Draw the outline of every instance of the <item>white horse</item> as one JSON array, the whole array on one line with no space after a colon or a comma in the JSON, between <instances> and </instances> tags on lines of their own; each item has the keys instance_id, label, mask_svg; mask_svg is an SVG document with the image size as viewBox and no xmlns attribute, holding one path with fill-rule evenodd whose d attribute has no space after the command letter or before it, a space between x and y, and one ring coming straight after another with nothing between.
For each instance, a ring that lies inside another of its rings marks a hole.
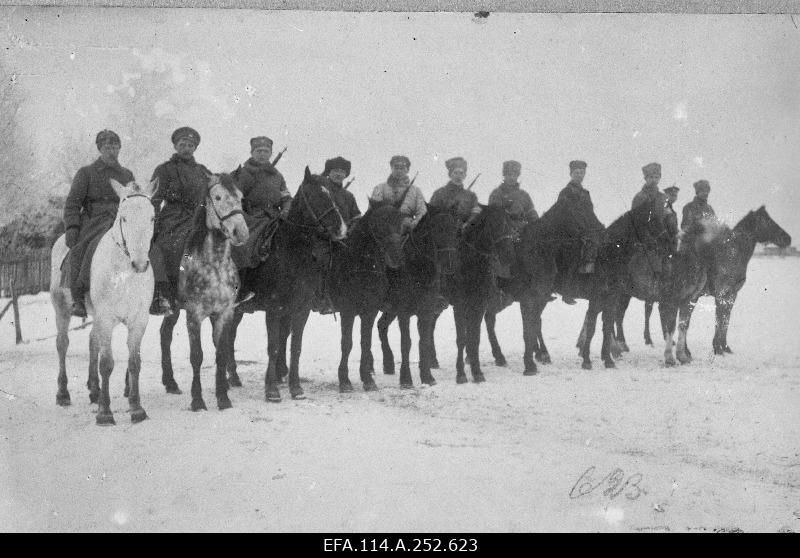
<instances>
[{"instance_id":1,"label":"white horse","mask_svg":"<svg viewBox=\"0 0 800 558\"><path fill-rule=\"evenodd\" d=\"M153 295L154 279L148 254L153 234L154 209L150 199L158 187L157 179L143 188L132 182L124 185L111 178L111 184L120 200L114 225L102 236L92 259L90 277L90 287L86 302L87 311L94 319L90 337L90 351L88 388L90 392L90 402L99 404L96 421L100 425L110 425L115 423L110 407L109 380L114 364L111 342L113 329L120 323L126 324L128 330L127 343L129 352L126 382L126 395L129 399L132 423L140 422L148 417L140 404L138 381L141 361L140 346L149 318L149 306ZM68 390L65 359L69 343L68 330L71 317L72 296L69 289L61 286L61 265L68 252L63 235L54 244L51 254L51 275L50 294L56 317L59 366L57 404L64 406L71 404ZM102 381L102 393L98 381L98 363Z\"/></svg>"}]
</instances>

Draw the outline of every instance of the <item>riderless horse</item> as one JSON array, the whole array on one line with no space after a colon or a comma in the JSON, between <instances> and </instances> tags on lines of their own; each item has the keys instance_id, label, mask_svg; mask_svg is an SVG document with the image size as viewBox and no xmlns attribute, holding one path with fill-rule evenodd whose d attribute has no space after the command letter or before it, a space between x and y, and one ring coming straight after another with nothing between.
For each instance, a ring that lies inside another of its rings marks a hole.
<instances>
[{"instance_id":1,"label":"riderless horse","mask_svg":"<svg viewBox=\"0 0 800 558\"><path fill-rule=\"evenodd\" d=\"M378 389L373 378L374 362L371 350L372 330L378 311L385 307L389 288L386 268L398 270L404 263L401 232L401 216L398 209L389 203L371 201L367 212L354 223L346 240L333 245L332 265L327 280L330 296L334 306L341 314L341 358L338 370L339 392L352 392L353 387L349 379L348 359L352 346L352 331L355 317L359 315L361 330L361 346L360 377L365 391L374 391Z\"/></svg>"},{"instance_id":2,"label":"riderless horse","mask_svg":"<svg viewBox=\"0 0 800 558\"><path fill-rule=\"evenodd\" d=\"M98 425L116 424L110 406L109 380L114 364L111 342L113 329L122 322L127 328L128 363L125 394L128 398L132 422L136 423L148 418L141 405L138 380L141 365L140 346L149 318L148 311L153 292L154 282L148 254L153 233L154 209L150 200L158 186L157 180L142 188L133 182L123 185L113 179L109 180L120 201L114 223L101 239L91 261L90 287L86 301L86 307L93 320L90 336L89 376L87 384L91 403L99 403L96 421ZM51 252L51 272L50 295L56 318L59 367L57 403L63 406L70 405L65 359L69 344L68 331L71 314L72 298L69 289L61 286L61 266L68 252L63 235L56 240ZM98 368L102 381L102 390L99 385Z\"/></svg>"},{"instance_id":3,"label":"riderless horse","mask_svg":"<svg viewBox=\"0 0 800 558\"><path fill-rule=\"evenodd\" d=\"M216 350L216 397L219 410L232 407L228 394L228 383L226 374L228 344L224 342L227 338L239 284L239 273L231 257L231 245L242 245L249 237L241 206L242 195L229 175L209 175L209 181L195 214L192 229L186 241L180 267L178 286L178 300L180 307L186 310L186 322L190 344L190 360L193 371L191 410L196 411L207 408L203 399L200 373L203 357L201 338L201 323L208 317L212 321L213 340ZM172 333L179 316L175 314L164 317L161 328L162 368L162 381L170 393L181 393L174 379L171 361L171 348Z\"/></svg>"},{"instance_id":4,"label":"riderless horse","mask_svg":"<svg viewBox=\"0 0 800 558\"><path fill-rule=\"evenodd\" d=\"M288 371L290 393L293 399L304 398L299 376L299 362L302 346L303 332L310 312L315 291L329 262L325 256L330 254L330 243L342 240L347 233L347 227L326 186L326 177L311 174L307 166L303 181L297 191L287 218L279 221L271 243L271 253L257 268L241 270L245 290L255 293L255 298L237 307L229 341L229 371L232 385L240 385L233 350L238 325L242 319L243 311L264 310L268 336L268 364L265 376L265 398L276 403L281 400L278 382L286 372L286 346L288 337L291 333L291 359Z\"/></svg>"},{"instance_id":5,"label":"riderless horse","mask_svg":"<svg viewBox=\"0 0 800 558\"><path fill-rule=\"evenodd\" d=\"M414 387L410 371L409 354L411 345L410 318L416 315L419 338L419 358L420 380L423 384L434 385L436 381L431 372L434 318L442 297L440 285L443 276L451 276L455 271L457 264L458 225L454 215L448 211L429 206L427 212L406 238L404 242L405 265L399 270L388 269L389 287L388 299L391 309L384 312L378 322L378 328L383 354L383 369L385 374L395 374L394 356L388 341L388 327L395 318L399 318L402 360L400 370L400 387L405 388Z\"/></svg>"}]
</instances>

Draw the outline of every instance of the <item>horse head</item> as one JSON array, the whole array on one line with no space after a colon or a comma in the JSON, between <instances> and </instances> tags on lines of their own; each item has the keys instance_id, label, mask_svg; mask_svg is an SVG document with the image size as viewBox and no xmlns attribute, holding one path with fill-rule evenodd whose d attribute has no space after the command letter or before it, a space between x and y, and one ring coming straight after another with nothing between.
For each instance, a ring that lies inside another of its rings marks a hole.
<instances>
[{"instance_id":1,"label":"horse head","mask_svg":"<svg viewBox=\"0 0 800 558\"><path fill-rule=\"evenodd\" d=\"M359 221L357 226L366 230L371 238L377 243L383 253L386 265L393 269L398 269L404 265L403 239L401 232L401 226L402 218L398 209L388 202L377 202L370 200L368 210Z\"/></svg>"},{"instance_id":2,"label":"horse head","mask_svg":"<svg viewBox=\"0 0 800 558\"><path fill-rule=\"evenodd\" d=\"M459 228L457 219L452 212L428 205L426 214L411 234L412 239L416 235L426 234L430 236L430 240L435 251L435 263L442 274L451 275L455 273L457 265L457 257L458 235Z\"/></svg>"},{"instance_id":3,"label":"horse head","mask_svg":"<svg viewBox=\"0 0 800 558\"><path fill-rule=\"evenodd\" d=\"M153 234L154 220L154 208L150 198L158 188L158 182L157 178L144 187L140 186L132 181L124 185L112 178L109 181L120 200L115 221L111 231L112 237L130 261L133 268L137 273L145 272L149 266L149 250Z\"/></svg>"},{"instance_id":4,"label":"horse head","mask_svg":"<svg viewBox=\"0 0 800 558\"><path fill-rule=\"evenodd\" d=\"M515 260L514 233L510 224L508 215L501 206L481 206L481 213L469 223L464 232L463 238L466 243L471 245L480 253L494 258L501 268L509 269Z\"/></svg>"},{"instance_id":5,"label":"horse head","mask_svg":"<svg viewBox=\"0 0 800 558\"><path fill-rule=\"evenodd\" d=\"M764 243L772 243L776 245L780 248L788 247L791 243L791 236L774 221L768 213L763 205L759 209L753 212L751 211L748 217L752 216L754 220L754 233L757 242Z\"/></svg>"},{"instance_id":6,"label":"horse head","mask_svg":"<svg viewBox=\"0 0 800 558\"><path fill-rule=\"evenodd\" d=\"M242 194L229 174L210 175L204 202L206 210L205 214L206 228L220 230L234 246L240 246L247 241L249 233L242 209Z\"/></svg>"},{"instance_id":7,"label":"horse head","mask_svg":"<svg viewBox=\"0 0 800 558\"><path fill-rule=\"evenodd\" d=\"M326 185L327 180L324 176L312 174L307 166L305 170L304 178L293 201L289 215L289 220L297 224L314 227L334 240L341 240L347 235L347 226Z\"/></svg>"}]
</instances>

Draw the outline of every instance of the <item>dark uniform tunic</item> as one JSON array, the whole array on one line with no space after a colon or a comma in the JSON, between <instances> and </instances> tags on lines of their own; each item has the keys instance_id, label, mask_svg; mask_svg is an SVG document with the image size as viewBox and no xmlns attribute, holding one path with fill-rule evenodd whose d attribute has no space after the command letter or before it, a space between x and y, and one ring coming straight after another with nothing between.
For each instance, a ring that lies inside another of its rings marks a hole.
<instances>
[{"instance_id":1,"label":"dark uniform tunic","mask_svg":"<svg viewBox=\"0 0 800 558\"><path fill-rule=\"evenodd\" d=\"M285 180L281 173L269 163L260 165L251 158L235 174L238 185L243 195L242 206L249 233L248 240L244 245L232 248L231 254L238 268L255 267L268 255L268 239L272 230L270 226L280 214L281 209L291 201L291 196L287 189Z\"/></svg>"},{"instance_id":2,"label":"dark uniform tunic","mask_svg":"<svg viewBox=\"0 0 800 558\"><path fill-rule=\"evenodd\" d=\"M163 257L166 275L170 281L176 284L184 245L191 231L194 214L207 190L209 170L192 158L185 160L174 154L170 160L158 166L153 173L153 179L159 178L159 188L152 200L156 210L156 218L154 239ZM161 209L162 200L165 204Z\"/></svg>"},{"instance_id":3,"label":"dark uniform tunic","mask_svg":"<svg viewBox=\"0 0 800 558\"><path fill-rule=\"evenodd\" d=\"M488 204L503 207L518 229L520 229L527 223L538 219L538 214L528 193L520 188L518 183L510 185L503 183L490 194Z\"/></svg>"},{"instance_id":4,"label":"dark uniform tunic","mask_svg":"<svg viewBox=\"0 0 800 558\"><path fill-rule=\"evenodd\" d=\"M119 198L108 180L112 178L124 185L135 180L131 171L117 164L107 164L99 157L95 162L78 170L66 200L64 211L64 222L67 229L76 228L80 230L77 244L70 249L70 268L69 272L70 284L74 291L87 292L89 287L90 265L92 256L101 238L114 224L119 203Z\"/></svg>"},{"instance_id":5,"label":"dark uniform tunic","mask_svg":"<svg viewBox=\"0 0 800 558\"><path fill-rule=\"evenodd\" d=\"M641 205L647 203L652 203L655 199L659 202L666 208L665 215L665 224L670 236L669 238L665 240L663 245L660 245L655 241L643 247L644 251L644 255L647 259L650 270L654 273L658 274L669 268L669 258L675 247L674 240L677 230L677 217L668 202L667 196L659 190L658 185L649 185L645 184L639 192L634 196L631 208L632 210Z\"/></svg>"},{"instance_id":6,"label":"dark uniform tunic","mask_svg":"<svg viewBox=\"0 0 800 558\"><path fill-rule=\"evenodd\" d=\"M715 217L715 213L712 207L704 200L696 196L693 201L690 202L683 207L681 226L681 230L689 232L694 225L703 219L707 219L711 217Z\"/></svg>"},{"instance_id":7,"label":"dark uniform tunic","mask_svg":"<svg viewBox=\"0 0 800 558\"><path fill-rule=\"evenodd\" d=\"M574 237L582 239L584 243L581 259L583 263L593 263L596 257L600 241L600 233L604 230L604 226L595 215L591 198L589 191L580 184L571 181L560 191L557 202L565 202L570 211Z\"/></svg>"},{"instance_id":8,"label":"dark uniform tunic","mask_svg":"<svg viewBox=\"0 0 800 558\"><path fill-rule=\"evenodd\" d=\"M349 226L355 218L361 216L361 212L358 206L354 195L342 186L328 179L326 185L330 192L333 200L337 207L345 223Z\"/></svg>"},{"instance_id":9,"label":"dark uniform tunic","mask_svg":"<svg viewBox=\"0 0 800 558\"><path fill-rule=\"evenodd\" d=\"M434 192L430 200L429 205L451 211L463 222L465 222L474 215L480 213L480 206L476 194L470 190L465 189L463 184L459 185L451 181Z\"/></svg>"},{"instance_id":10,"label":"dark uniform tunic","mask_svg":"<svg viewBox=\"0 0 800 558\"><path fill-rule=\"evenodd\" d=\"M652 202L655 199L660 198L664 202L666 202L666 194L661 193L657 185L647 186L649 185L644 185L640 191L633 198L631 209L635 209L639 204Z\"/></svg>"}]
</instances>

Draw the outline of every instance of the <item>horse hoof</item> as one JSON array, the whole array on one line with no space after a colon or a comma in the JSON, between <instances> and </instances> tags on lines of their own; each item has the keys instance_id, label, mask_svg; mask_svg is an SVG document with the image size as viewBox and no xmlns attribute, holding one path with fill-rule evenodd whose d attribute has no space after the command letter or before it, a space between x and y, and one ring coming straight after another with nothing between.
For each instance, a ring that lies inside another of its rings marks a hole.
<instances>
[{"instance_id":1,"label":"horse hoof","mask_svg":"<svg viewBox=\"0 0 800 558\"><path fill-rule=\"evenodd\" d=\"M91 392L89 394L89 399L91 404L95 404L98 403L99 397L99 393Z\"/></svg>"},{"instance_id":2,"label":"horse hoof","mask_svg":"<svg viewBox=\"0 0 800 558\"><path fill-rule=\"evenodd\" d=\"M201 399L193 399L191 403L191 407L190 407L193 412L196 412L202 410L207 410L207 408L205 402Z\"/></svg>"},{"instance_id":3,"label":"horse hoof","mask_svg":"<svg viewBox=\"0 0 800 558\"><path fill-rule=\"evenodd\" d=\"M523 376L533 376L537 374L538 372L539 371L535 368L526 368L523 373Z\"/></svg>"},{"instance_id":4,"label":"horse hoof","mask_svg":"<svg viewBox=\"0 0 800 558\"><path fill-rule=\"evenodd\" d=\"M363 382L363 387L364 391L370 392L373 391L378 391L378 387L373 380L368 382Z\"/></svg>"},{"instance_id":5,"label":"horse hoof","mask_svg":"<svg viewBox=\"0 0 800 558\"><path fill-rule=\"evenodd\" d=\"M622 352L630 352L630 350L627 344L623 341L624 342L618 342L619 348Z\"/></svg>"},{"instance_id":6,"label":"horse hoof","mask_svg":"<svg viewBox=\"0 0 800 558\"><path fill-rule=\"evenodd\" d=\"M116 425L115 420L112 413L110 412L108 413L98 413L96 416L96 424L100 426L107 426Z\"/></svg>"},{"instance_id":7,"label":"horse hoof","mask_svg":"<svg viewBox=\"0 0 800 558\"><path fill-rule=\"evenodd\" d=\"M347 382L348 383L340 383L339 388L339 392L342 393L350 393L354 391L354 389L351 383Z\"/></svg>"},{"instance_id":8,"label":"horse hoof","mask_svg":"<svg viewBox=\"0 0 800 558\"><path fill-rule=\"evenodd\" d=\"M229 409L233 407L231 402L230 399L226 397L226 398L222 399L218 398L218 410L222 411L223 410Z\"/></svg>"},{"instance_id":9,"label":"horse hoof","mask_svg":"<svg viewBox=\"0 0 800 558\"><path fill-rule=\"evenodd\" d=\"M166 385L165 384L166 393L171 394L179 395L183 393L182 392L179 388L177 384L173 382Z\"/></svg>"},{"instance_id":10,"label":"horse hoof","mask_svg":"<svg viewBox=\"0 0 800 558\"><path fill-rule=\"evenodd\" d=\"M300 386L290 387L290 394L293 400L305 400L306 398L303 390Z\"/></svg>"},{"instance_id":11,"label":"horse hoof","mask_svg":"<svg viewBox=\"0 0 800 558\"><path fill-rule=\"evenodd\" d=\"M422 384L428 385L431 386L436 385L437 382L433 376L429 374L424 374L423 376L422 374L420 379Z\"/></svg>"},{"instance_id":12,"label":"horse hoof","mask_svg":"<svg viewBox=\"0 0 800 558\"><path fill-rule=\"evenodd\" d=\"M616 368L616 365L614 361L612 360L605 360L604 363L606 369L612 369Z\"/></svg>"},{"instance_id":13,"label":"horse hoof","mask_svg":"<svg viewBox=\"0 0 800 558\"><path fill-rule=\"evenodd\" d=\"M672 357L665 359L665 366L668 367L672 367L676 366L676 360Z\"/></svg>"},{"instance_id":14,"label":"horse hoof","mask_svg":"<svg viewBox=\"0 0 800 558\"><path fill-rule=\"evenodd\" d=\"M507 366L507 362L505 358L504 357L500 357L495 359L495 365L499 367L505 367Z\"/></svg>"},{"instance_id":15,"label":"horse hoof","mask_svg":"<svg viewBox=\"0 0 800 558\"><path fill-rule=\"evenodd\" d=\"M536 355L535 356L535 360L542 364L551 364L552 362L550 357L549 354L540 355L538 354Z\"/></svg>"},{"instance_id":16,"label":"horse hoof","mask_svg":"<svg viewBox=\"0 0 800 558\"><path fill-rule=\"evenodd\" d=\"M413 383L411 382L401 382L400 384L400 388L403 389L413 389L414 387Z\"/></svg>"},{"instance_id":17,"label":"horse hoof","mask_svg":"<svg viewBox=\"0 0 800 558\"><path fill-rule=\"evenodd\" d=\"M730 347L726 345L726 346L723 347L723 351L726 353L731 354L733 354L733 352Z\"/></svg>"},{"instance_id":18,"label":"horse hoof","mask_svg":"<svg viewBox=\"0 0 800 558\"><path fill-rule=\"evenodd\" d=\"M465 374L459 374L461 375L457 375L456 380L457 383L460 384L464 384L468 382L467 378Z\"/></svg>"},{"instance_id":19,"label":"horse hoof","mask_svg":"<svg viewBox=\"0 0 800 558\"><path fill-rule=\"evenodd\" d=\"M592 368L592 363L587 361L586 361L582 363L582 369L587 370L591 370Z\"/></svg>"},{"instance_id":20,"label":"horse hoof","mask_svg":"<svg viewBox=\"0 0 800 558\"><path fill-rule=\"evenodd\" d=\"M265 400L269 402L278 403L282 401L282 398L279 389L276 387L272 387L265 390Z\"/></svg>"},{"instance_id":21,"label":"horse hoof","mask_svg":"<svg viewBox=\"0 0 800 558\"><path fill-rule=\"evenodd\" d=\"M481 383L486 381L484 374L480 372L473 374L473 382L476 383Z\"/></svg>"},{"instance_id":22,"label":"horse hoof","mask_svg":"<svg viewBox=\"0 0 800 558\"><path fill-rule=\"evenodd\" d=\"M143 421L148 418L148 417L144 409L140 408L131 412L131 422L135 424Z\"/></svg>"},{"instance_id":23,"label":"horse hoof","mask_svg":"<svg viewBox=\"0 0 800 558\"><path fill-rule=\"evenodd\" d=\"M57 394L56 399L56 401L57 405L62 406L70 406L71 404L71 399L69 393L64 393L66 394Z\"/></svg>"},{"instance_id":24,"label":"horse hoof","mask_svg":"<svg viewBox=\"0 0 800 558\"><path fill-rule=\"evenodd\" d=\"M229 377L229 386L232 387L242 387L242 383L238 375L233 375Z\"/></svg>"}]
</instances>

